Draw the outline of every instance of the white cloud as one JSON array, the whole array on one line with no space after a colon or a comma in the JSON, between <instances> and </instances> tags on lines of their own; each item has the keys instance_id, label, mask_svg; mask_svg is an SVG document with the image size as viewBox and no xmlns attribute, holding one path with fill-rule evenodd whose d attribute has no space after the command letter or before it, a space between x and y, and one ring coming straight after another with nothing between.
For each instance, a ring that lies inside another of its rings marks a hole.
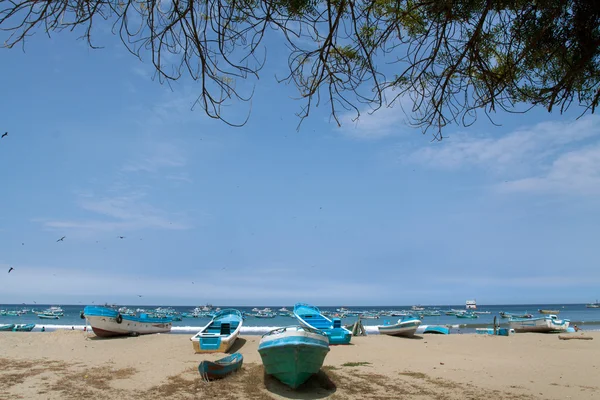
<instances>
[{"instance_id":1,"label":"white cloud","mask_svg":"<svg viewBox=\"0 0 600 400\"><path fill-rule=\"evenodd\" d=\"M80 208L93 214L93 218L54 220L56 219L36 220L43 223L43 227L64 232L68 230L77 231L81 234L103 232L121 232L153 228L158 229L181 230L190 228L181 215L170 214L151 205L144 201L146 193L133 193L129 195L97 197L90 195L80 195L76 202Z\"/></svg>"},{"instance_id":2,"label":"white cloud","mask_svg":"<svg viewBox=\"0 0 600 400\"><path fill-rule=\"evenodd\" d=\"M433 142L419 149L403 149L401 158L402 162L422 165L431 168L450 170L470 168L484 169L493 172L496 176L502 175L511 177L494 188L503 192L549 192L571 194L600 194L600 144L598 140L600 133L600 117L591 114L575 121L558 121L542 122L530 127L520 128L508 134L496 137L489 135L472 135L465 133L454 134L440 142Z\"/></svg>"},{"instance_id":3,"label":"white cloud","mask_svg":"<svg viewBox=\"0 0 600 400\"><path fill-rule=\"evenodd\" d=\"M126 163L122 169L125 172L156 172L160 169L165 168L175 168L185 166L187 161L182 151L175 145L168 143L152 143L147 145L147 149L143 153L143 154Z\"/></svg>"},{"instance_id":4,"label":"white cloud","mask_svg":"<svg viewBox=\"0 0 600 400\"><path fill-rule=\"evenodd\" d=\"M405 110L410 110L412 102L408 96L400 97L394 100L397 94L390 90L384 91L384 105L378 110L373 113L372 109L366 108L360 111L360 116L357 118L356 112L350 111L341 115L340 118L341 127L335 129L340 129L343 133L349 136L360 139L379 139L403 132L409 128L406 122Z\"/></svg>"}]
</instances>

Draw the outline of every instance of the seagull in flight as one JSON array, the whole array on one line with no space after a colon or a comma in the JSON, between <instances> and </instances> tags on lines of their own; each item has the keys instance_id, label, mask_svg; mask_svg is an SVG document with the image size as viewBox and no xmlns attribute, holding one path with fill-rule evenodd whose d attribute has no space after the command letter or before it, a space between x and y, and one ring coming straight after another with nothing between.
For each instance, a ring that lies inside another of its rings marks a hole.
<instances>
[{"instance_id":1,"label":"seagull in flight","mask_svg":"<svg viewBox=\"0 0 600 400\"><path fill-rule=\"evenodd\" d=\"M118 236L119 239L123 239L126 237L124 236Z\"/></svg>"},{"instance_id":2,"label":"seagull in flight","mask_svg":"<svg viewBox=\"0 0 600 400\"><path fill-rule=\"evenodd\" d=\"M65 236L62 237L56 241L58 242L65 241L63 240L67 237Z\"/></svg>"},{"instance_id":3,"label":"seagull in flight","mask_svg":"<svg viewBox=\"0 0 600 400\"><path fill-rule=\"evenodd\" d=\"M11 268L8 270L8 274L9 273L13 270L15 269L13 267L9 267Z\"/></svg>"},{"instance_id":4,"label":"seagull in flight","mask_svg":"<svg viewBox=\"0 0 600 400\"><path fill-rule=\"evenodd\" d=\"M1 138L3 138L7 136L8 134L8 132L4 132L6 133L2 134Z\"/></svg>"},{"instance_id":5,"label":"seagull in flight","mask_svg":"<svg viewBox=\"0 0 600 400\"><path fill-rule=\"evenodd\" d=\"M138 297L142 297L143 296L138 294Z\"/></svg>"}]
</instances>

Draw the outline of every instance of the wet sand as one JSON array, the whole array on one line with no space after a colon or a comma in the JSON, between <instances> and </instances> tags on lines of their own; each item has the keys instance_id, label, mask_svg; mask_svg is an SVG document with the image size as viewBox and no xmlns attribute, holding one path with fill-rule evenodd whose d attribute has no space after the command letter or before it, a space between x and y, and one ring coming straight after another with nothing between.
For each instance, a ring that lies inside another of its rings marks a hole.
<instances>
[{"instance_id":1,"label":"wet sand","mask_svg":"<svg viewBox=\"0 0 600 400\"><path fill-rule=\"evenodd\" d=\"M332 346L321 372L297 390L293 391L273 378L265 376L257 349L260 336L248 336L239 338L232 350L244 354L244 366L240 372L224 380L207 383L200 379L197 369L198 363L204 359L216 360L223 354L194 354L188 335L159 335L106 339L98 339L93 333L78 331L57 331L41 333L0 332L0 399L165 399L271 399L275 398L310 399L537 399L600 399L600 332L585 332L594 340L559 340L556 334L518 334L508 337L496 337L479 335L427 335L411 339L375 335L353 338L350 346Z\"/></svg>"}]
</instances>

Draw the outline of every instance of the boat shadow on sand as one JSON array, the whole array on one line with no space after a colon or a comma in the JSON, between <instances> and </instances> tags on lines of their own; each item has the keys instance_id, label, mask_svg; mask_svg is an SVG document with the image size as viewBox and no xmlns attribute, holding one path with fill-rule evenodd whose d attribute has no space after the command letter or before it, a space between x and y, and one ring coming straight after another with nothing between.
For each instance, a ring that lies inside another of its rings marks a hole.
<instances>
[{"instance_id":1,"label":"boat shadow on sand","mask_svg":"<svg viewBox=\"0 0 600 400\"><path fill-rule=\"evenodd\" d=\"M227 352L227 354L232 354L237 352L245 345L246 341L246 339L239 337L235 340L235 341L231 347Z\"/></svg>"},{"instance_id":2,"label":"boat shadow on sand","mask_svg":"<svg viewBox=\"0 0 600 400\"><path fill-rule=\"evenodd\" d=\"M264 374L264 384L266 389L272 393L285 398L294 399L319 399L328 397L335 393L337 388L335 384L322 368L319 372L311 377L303 384L295 390L282 383L274 377L266 374Z\"/></svg>"}]
</instances>

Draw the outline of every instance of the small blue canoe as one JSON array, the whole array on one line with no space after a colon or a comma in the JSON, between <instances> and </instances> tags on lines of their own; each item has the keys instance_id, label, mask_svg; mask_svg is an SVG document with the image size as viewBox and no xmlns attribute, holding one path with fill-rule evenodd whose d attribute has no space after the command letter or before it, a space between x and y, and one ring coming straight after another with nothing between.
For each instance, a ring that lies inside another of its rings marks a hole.
<instances>
[{"instance_id":1,"label":"small blue canoe","mask_svg":"<svg viewBox=\"0 0 600 400\"><path fill-rule=\"evenodd\" d=\"M442 326L426 326L423 332L425 334L443 334L447 335L450 333L450 329L446 327Z\"/></svg>"},{"instance_id":2,"label":"small blue canoe","mask_svg":"<svg viewBox=\"0 0 600 400\"><path fill-rule=\"evenodd\" d=\"M201 376L205 381L209 381L223 378L235 372L241 368L243 363L243 356L239 353L234 353L226 357L220 359L213 362L204 360L199 364L198 369Z\"/></svg>"}]
</instances>

